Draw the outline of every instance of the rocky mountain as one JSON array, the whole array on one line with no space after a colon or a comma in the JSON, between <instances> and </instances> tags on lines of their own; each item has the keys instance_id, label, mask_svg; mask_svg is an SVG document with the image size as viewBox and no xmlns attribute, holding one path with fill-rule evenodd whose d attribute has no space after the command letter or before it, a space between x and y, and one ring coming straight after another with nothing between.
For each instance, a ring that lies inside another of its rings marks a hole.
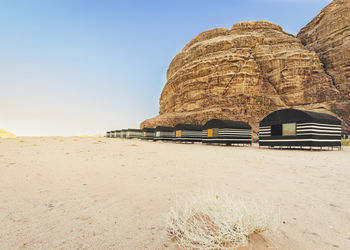
<instances>
[{"instance_id":1,"label":"rocky mountain","mask_svg":"<svg viewBox=\"0 0 350 250\"><path fill-rule=\"evenodd\" d=\"M350 0L335 0L326 7L308 24L301 30L297 36L308 49L316 52L323 63L326 71L332 78L336 87L347 100L350 100Z\"/></svg>"},{"instance_id":2,"label":"rocky mountain","mask_svg":"<svg viewBox=\"0 0 350 250\"><path fill-rule=\"evenodd\" d=\"M341 118L346 126L350 124L350 103L345 99L343 91L333 82L333 76L324 71L324 66L319 57L311 48L305 47L298 38L283 31L281 27L270 22L264 21L236 23L231 29L219 28L203 32L189 42L175 57L170 64L167 73L167 81L160 97L160 115L142 122L141 127L153 127L159 125L165 125L172 126L178 123L190 123L203 124L210 119L215 118L239 120L245 121L251 124L255 133L258 129L258 122L269 113L278 109L290 107L323 112L334 114Z\"/></svg>"}]
</instances>

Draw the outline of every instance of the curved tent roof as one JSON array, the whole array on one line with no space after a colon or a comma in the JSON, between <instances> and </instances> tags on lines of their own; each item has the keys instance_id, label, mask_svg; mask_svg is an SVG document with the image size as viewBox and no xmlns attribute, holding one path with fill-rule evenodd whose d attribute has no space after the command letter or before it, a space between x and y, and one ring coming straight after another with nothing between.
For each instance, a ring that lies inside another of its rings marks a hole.
<instances>
[{"instance_id":1,"label":"curved tent roof","mask_svg":"<svg viewBox=\"0 0 350 250\"><path fill-rule=\"evenodd\" d=\"M226 128L243 129L251 129L251 127L248 123L241 121L225 120L215 119L211 119L213 120L209 120L204 126L206 129L211 128Z\"/></svg>"},{"instance_id":2,"label":"curved tent roof","mask_svg":"<svg viewBox=\"0 0 350 250\"><path fill-rule=\"evenodd\" d=\"M163 126L157 126L155 130L158 131L167 131L171 132L175 129L173 127Z\"/></svg>"},{"instance_id":3,"label":"curved tent roof","mask_svg":"<svg viewBox=\"0 0 350 250\"><path fill-rule=\"evenodd\" d=\"M140 132L142 130L138 129L130 129L130 128L125 131L127 131Z\"/></svg>"},{"instance_id":4,"label":"curved tent roof","mask_svg":"<svg viewBox=\"0 0 350 250\"><path fill-rule=\"evenodd\" d=\"M205 128L203 126L194 124L177 124L174 128L174 130L190 130L201 131Z\"/></svg>"},{"instance_id":5,"label":"curved tent roof","mask_svg":"<svg viewBox=\"0 0 350 250\"><path fill-rule=\"evenodd\" d=\"M154 132L155 130L155 128L146 128L146 127L141 130L144 132Z\"/></svg>"},{"instance_id":6,"label":"curved tent roof","mask_svg":"<svg viewBox=\"0 0 350 250\"><path fill-rule=\"evenodd\" d=\"M340 120L334 116L328 114L309 111L300 110L294 109L281 109L283 110L278 110L268 115L262 120L260 122L260 126L264 126L275 125L285 123L290 123L294 122L299 123L315 123L330 124L341 125L341 120Z\"/></svg>"}]
</instances>

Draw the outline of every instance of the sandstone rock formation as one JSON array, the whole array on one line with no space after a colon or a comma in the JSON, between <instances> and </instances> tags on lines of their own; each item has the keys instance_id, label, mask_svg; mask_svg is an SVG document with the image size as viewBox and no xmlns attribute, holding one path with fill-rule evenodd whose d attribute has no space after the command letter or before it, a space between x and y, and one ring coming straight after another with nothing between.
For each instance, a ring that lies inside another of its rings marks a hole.
<instances>
[{"instance_id":1,"label":"sandstone rock formation","mask_svg":"<svg viewBox=\"0 0 350 250\"><path fill-rule=\"evenodd\" d=\"M250 123L256 132L258 128L258 122L265 116L275 110L288 107L333 113L338 109L343 111L336 113L350 125L349 115L350 109L349 103L345 102L339 92L333 84L332 78L324 71L323 66L316 53L307 49L296 37L283 31L281 27L267 21L243 22L234 25L231 30L222 28L206 31L200 34L187 44L183 49L172 61L167 72L167 81L160 97L160 116L144 121L140 127L153 127L159 125L167 125L172 126L178 123L189 123L203 124L210 119L215 118L242 120Z\"/></svg>"},{"instance_id":2,"label":"sandstone rock formation","mask_svg":"<svg viewBox=\"0 0 350 250\"><path fill-rule=\"evenodd\" d=\"M350 0L335 0L326 7L308 24L299 32L298 37L306 47L310 50L316 51L324 65L326 71L333 79L335 86L346 99L350 100Z\"/></svg>"}]
</instances>

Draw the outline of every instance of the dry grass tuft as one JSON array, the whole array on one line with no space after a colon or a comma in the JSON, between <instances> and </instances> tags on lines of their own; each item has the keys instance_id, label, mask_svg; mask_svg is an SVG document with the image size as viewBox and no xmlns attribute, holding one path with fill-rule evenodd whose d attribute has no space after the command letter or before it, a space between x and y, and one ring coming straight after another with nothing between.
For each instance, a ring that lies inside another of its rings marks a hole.
<instances>
[{"instance_id":1,"label":"dry grass tuft","mask_svg":"<svg viewBox=\"0 0 350 250\"><path fill-rule=\"evenodd\" d=\"M342 139L341 141L341 145L344 146L350 146L350 139Z\"/></svg>"},{"instance_id":2,"label":"dry grass tuft","mask_svg":"<svg viewBox=\"0 0 350 250\"><path fill-rule=\"evenodd\" d=\"M189 199L184 201L181 206L177 206L170 211L167 217L168 234L171 239L176 240L179 247L186 249L230 249L247 246L248 242L249 236L271 230L274 219L272 213L255 202L241 199L236 199L229 195L223 194L208 193L203 195L193 196Z\"/></svg>"}]
</instances>

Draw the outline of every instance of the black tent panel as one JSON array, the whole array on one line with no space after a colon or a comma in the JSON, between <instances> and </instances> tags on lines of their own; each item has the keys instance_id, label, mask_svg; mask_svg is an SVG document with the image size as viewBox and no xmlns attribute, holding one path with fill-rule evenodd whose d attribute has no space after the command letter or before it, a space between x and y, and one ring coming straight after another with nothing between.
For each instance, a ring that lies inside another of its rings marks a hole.
<instances>
[{"instance_id":1,"label":"black tent panel","mask_svg":"<svg viewBox=\"0 0 350 250\"><path fill-rule=\"evenodd\" d=\"M281 109L283 110L278 110L268 115L260 122L260 126L270 126L274 124L293 123L291 122L300 123L304 123L308 122L315 123L328 124L341 125L341 121L335 117L331 115L323 113L319 113L310 111L306 111L293 109Z\"/></svg>"},{"instance_id":2,"label":"black tent panel","mask_svg":"<svg viewBox=\"0 0 350 250\"><path fill-rule=\"evenodd\" d=\"M224 128L241 129L251 129L251 126L247 123L242 121L224 120L216 119L212 119L207 122L204 127L207 129L214 128Z\"/></svg>"}]
</instances>

